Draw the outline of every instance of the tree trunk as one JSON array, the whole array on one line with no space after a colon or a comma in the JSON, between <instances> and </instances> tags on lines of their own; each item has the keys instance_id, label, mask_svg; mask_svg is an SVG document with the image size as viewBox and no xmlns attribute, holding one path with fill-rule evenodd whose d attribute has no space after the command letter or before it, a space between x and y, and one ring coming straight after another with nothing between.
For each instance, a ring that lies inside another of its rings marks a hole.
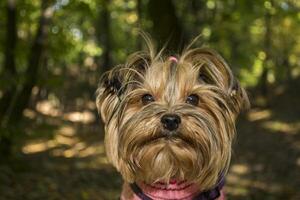
<instances>
[{"instance_id":1,"label":"tree trunk","mask_svg":"<svg viewBox=\"0 0 300 200\"><path fill-rule=\"evenodd\" d=\"M0 153L7 156L11 155L11 147L12 143L10 135L8 130L3 128L3 130L1 125L6 113L8 106L12 99L17 87L15 59L15 50L17 39L17 33L16 10L16 0L7 0L7 9L6 36L6 40L4 56L4 65L3 70L0 77L6 83L6 87L2 89L3 95L0 101Z\"/></svg>"},{"instance_id":2,"label":"tree trunk","mask_svg":"<svg viewBox=\"0 0 300 200\"><path fill-rule=\"evenodd\" d=\"M271 14L269 10L267 10L265 16L265 25L266 31L265 29L264 44L264 49L266 56L263 67L263 70L259 81L260 91L262 95L266 96L268 92L268 82L267 78L269 73L269 63L271 51L271 39L272 35L271 24ZM271 0L272 6L273 4Z\"/></svg>"},{"instance_id":3,"label":"tree trunk","mask_svg":"<svg viewBox=\"0 0 300 200\"><path fill-rule=\"evenodd\" d=\"M205 22L206 16L205 17L207 10L205 9L206 7L206 2L202 0L193 0L189 3L191 3L190 9L191 9L194 16L195 16L194 21L194 31L197 31L197 35L200 29L201 30L202 30L204 22ZM194 36L195 38L195 35Z\"/></svg>"},{"instance_id":4,"label":"tree trunk","mask_svg":"<svg viewBox=\"0 0 300 200\"><path fill-rule=\"evenodd\" d=\"M161 48L166 44L166 48L172 53L182 50L185 44L186 40L184 32L182 27L179 22L178 18L176 14L175 8L172 0L150 0L147 6L148 12L149 17L153 23L153 27L152 28L154 37L158 42L158 47Z\"/></svg>"},{"instance_id":5,"label":"tree trunk","mask_svg":"<svg viewBox=\"0 0 300 200\"><path fill-rule=\"evenodd\" d=\"M41 15L38 27L35 38L32 45L28 60L27 69L25 75L25 80L21 88L14 97L11 102L6 113L6 119L2 122L2 126L4 123L4 127L11 124L15 124L19 122L22 117L22 113L28 104L31 96L31 91L37 81L39 68L42 60L46 42L48 34L48 26L53 15L53 7L49 5L49 1L42 1L41 8Z\"/></svg>"},{"instance_id":6,"label":"tree trunk","mask_svg":"<svg viewBox=\"0 0 300 200\"><path fill-rule=\"evenodd\" d=\"M17 38L16 11L16 4L15 0L7 0L7 12L6 35L6 40L4 58L4 66L3 71L1 74L1 79L6 83L6 87L4 88L3 89L3 93L2 97L0 101L0 122L4 115L8 106L11 101L16 89L17 82L16 77L15 54L15 50Z\"/></svg>"},{"instance_id":7,"label":"tree trunk","mask_svg":"<svg viewBox=\"0 0 300 200\"><path fill-rule=\"evenodd\" d=\"M282 66L284 66L286 69L285 74L286 82L290 83L292 80L292 71L291 67L292 68L290 64L288 59L288 55L287 54L284 58Z\"/></svg>"},{"instance_id":8,"label":"tree trunk","mask_svg":"<svg viewBox=\"0 0 300 200\"><path fill-rule=\"evenodd\" d=\"M104 48L103 55L104 56L96 58L96 60L100 74L102 74L111 68L111 30L110 23L111 23L109 10L110 0L104 0L103 5L103 9L99 11L98 17L96 21L96 32L97 40L99 45L103 44Z\"/></svg>"},{"instance_id":9,"label":"tree trunk","mask_svg":"<svg viewBox=\"0 0 300 200\"><path fill-rule=\"evenodd\" d=\"M15 0L7 0L7 12L6 37L5 55L4 68L5 72L11 73L8 75L15 75L16 71L15 62L15 54L16 38L17 34L16 19L16 4Z\"/></svg>"}]
</instances>

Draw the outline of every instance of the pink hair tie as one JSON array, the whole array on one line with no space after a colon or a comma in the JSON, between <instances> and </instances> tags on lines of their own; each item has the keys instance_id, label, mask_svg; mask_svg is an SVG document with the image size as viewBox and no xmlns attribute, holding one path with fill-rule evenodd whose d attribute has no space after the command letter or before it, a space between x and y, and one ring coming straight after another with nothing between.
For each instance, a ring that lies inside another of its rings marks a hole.
<instances>
[{"instance_id":1,"label":"pink hair tie","mask_svg":"<svg viewBox=\"0 0 300 200\"><path fill-rule=\"evenodd\" d=\"M172 56L170 56L169 58L169 62L170 61L178 63L178 59L176 57Z\"/></svg>"}]
</instances>

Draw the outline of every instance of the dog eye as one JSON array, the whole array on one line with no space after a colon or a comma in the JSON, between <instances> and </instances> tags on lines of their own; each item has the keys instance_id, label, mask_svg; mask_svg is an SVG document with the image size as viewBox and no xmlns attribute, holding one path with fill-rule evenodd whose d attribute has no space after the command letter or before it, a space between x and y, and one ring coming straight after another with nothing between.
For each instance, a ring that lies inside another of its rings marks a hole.
<instances>
[{"instance_id":1,"label":"dog eye","mask_svg":"<svg viewBox=\"0 0 300 200\"><path fill-rule=\"evenodd\" d=\"M150 103L155 101L154 97L153 96L149 94L146 94L142 96L142 102L145 106L146 105Z\"/></svg>"},{"instance_id":2,"label":"dog eye","mask_svg":"<svg viewBox=\"0 0 300 200\"><path fill-rule=\"evenodd\" d=\"M186 100L186 103L196 106L198 105L199 101L199 96L195 94L192 94L188 96Z\"/></svg>"}]
</instances>

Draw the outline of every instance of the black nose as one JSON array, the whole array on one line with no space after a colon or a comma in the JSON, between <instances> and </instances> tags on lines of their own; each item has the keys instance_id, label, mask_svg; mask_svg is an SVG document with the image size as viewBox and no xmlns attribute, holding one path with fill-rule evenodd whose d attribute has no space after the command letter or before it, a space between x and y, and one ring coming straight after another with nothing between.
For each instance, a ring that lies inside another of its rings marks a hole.
<instances>
[{"instance_id":1,"label":"black nose","mask_svg":"<svg viewBox=\"0 0 300 200\"><path fill-rule=\"evenodd\" d=\"M162 115L161 122L163 124L164 128L170 131L176 130L181 122L181 120L179 116L174 114L167 114L163 116Z\"/></svg>"}]
</instances>

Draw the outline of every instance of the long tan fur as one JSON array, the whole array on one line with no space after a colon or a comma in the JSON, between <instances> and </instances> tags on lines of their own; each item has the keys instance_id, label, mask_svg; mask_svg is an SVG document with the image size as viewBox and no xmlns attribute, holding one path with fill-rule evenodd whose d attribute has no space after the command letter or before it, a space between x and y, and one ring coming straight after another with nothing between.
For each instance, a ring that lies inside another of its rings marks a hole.
<instances>
[{"instance_id":1,"label":"long tan fur","mask_svg":"<svg viewBox=\"0 0 300 200\"><path fill-rule=\"evenodd\" d=\"M116 67L104 75L97 91L97 106L105 125L105 145L108 158L127 182L144 181L148 183L159 181L167 182L172 178L194 182L203 190L210 189L216 182L221 173L226 173L230 162L231 152L231 146L235 133L235 120L241 109L249 105L246 93L235 78L223 58L213 50L202 48L186 49L175 64L166 57L162 56L162 52L156 54L151 46L149 52L138 52L129 57L125 64ZM175 136L166 138L163 134L163 129L160 120L165 113L174 113L180 116L182 121ZM197 95L199 99L199 104L195 106L186 103L186 98L192 94ZM145 106L140 99L146 94L154 96L154 101Z\"/></svg>"}]
</instances>

